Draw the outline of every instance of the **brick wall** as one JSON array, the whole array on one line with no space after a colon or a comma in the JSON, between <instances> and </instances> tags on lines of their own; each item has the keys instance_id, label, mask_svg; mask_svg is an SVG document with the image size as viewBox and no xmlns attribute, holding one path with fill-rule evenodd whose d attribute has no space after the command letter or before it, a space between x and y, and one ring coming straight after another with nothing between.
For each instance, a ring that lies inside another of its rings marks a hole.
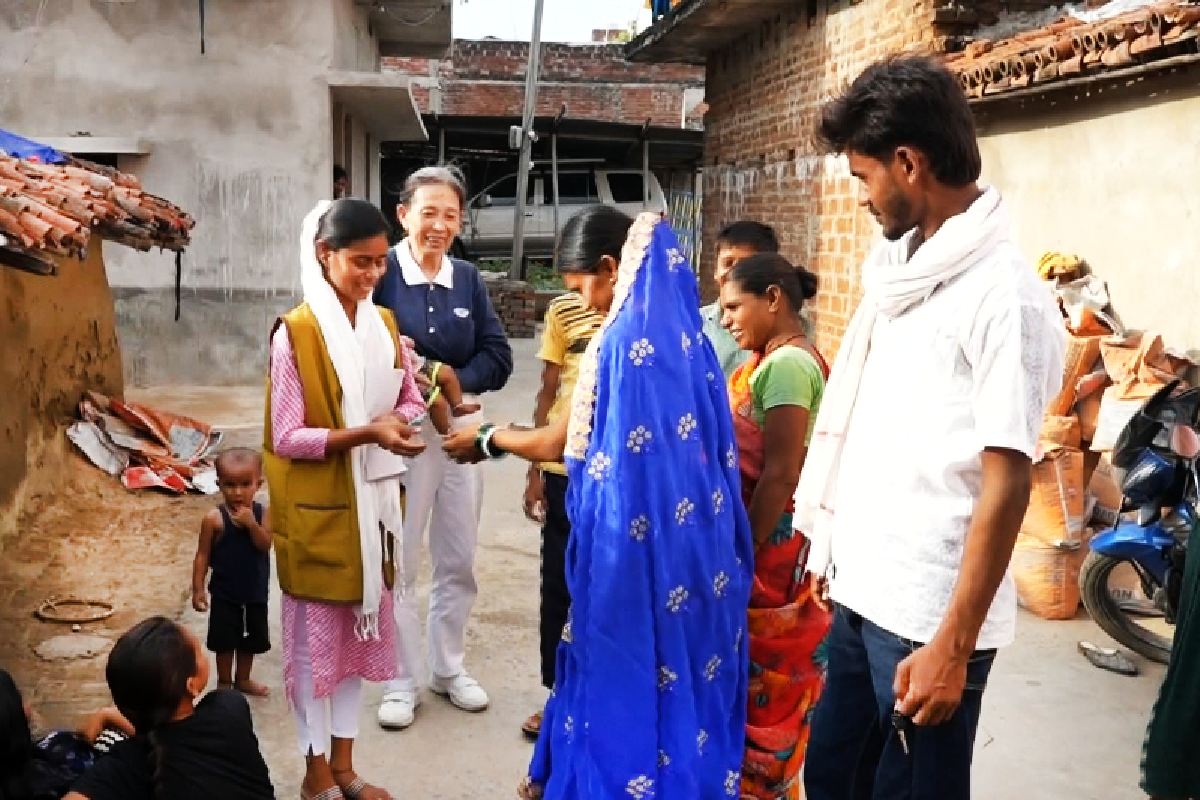
<instances>
[{"instance_id":1,"label":"brick wall","mask_svg":"<svg viewBox=\"0 0 1200 800\"><path fill-rule=\"evenodd\" d=\"M534 338L536 325L540 319L538 312L538 294L530 284L523 281L516 281L484 273L488 294L508 338L525 339Z\"/></svg>"},{"instance_id":2,"label":"brick wall","mask_svg":"<svg viewBox=\"0 0 1200 800\"><path fill-rule=\"evenodd\" d=\"M703 220L705 261L701 272L706 298L714 295L711 272L717 230L728 222L748 217L777 227L784 255L815 270L822 282L811 312L819 348L832 357L861 294L859 266L879 235L876 223L857 203L858 187L842 159L819 154L812 139L820 104L875 59L897 50L930 45L936 32L931 22L935 0L843 0L820 4L822 12L810 20L799 3L795 15L781 17L708 58Z\"/></svg>"},{"instance_id":3,"label":"brick wall","mask_svg":"<svg viewBox=\"0 0 1200 800\"><path fill-rule=\"evenodd\" d=\"M655 125L680 126L686 89L704 87L704 69L678 65L631 65L623 59L621 45L584 45L543 44L542 65L537 108L538 115L556 116L565 104L569 118L641 123L650 118ZM513 116L521 114L529 52L528 42L470 41L455 41L449 59L440 61L412 58L383 58L383 69L399 71L413 76L413 95L421 112L454 115ZM689 117L689 126L700 127L701 119L698 113Z\"/></svg>"}]
</instances>

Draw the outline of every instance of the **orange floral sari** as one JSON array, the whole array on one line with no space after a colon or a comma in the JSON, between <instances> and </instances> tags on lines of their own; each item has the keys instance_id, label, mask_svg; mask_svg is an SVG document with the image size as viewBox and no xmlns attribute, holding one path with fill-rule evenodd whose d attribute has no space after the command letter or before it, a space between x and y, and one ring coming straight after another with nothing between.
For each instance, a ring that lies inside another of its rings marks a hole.
<instances>
[{"instance_id":1,"label":"orange floral sari","mask_svg":"<svg viewBox=\"0 0 1200 800\"><path fill-rule=\"evenodd\" d=\"M748 612L750 659L746 745L741 786L741 797L757 800L798 800L802 792L798 778L808 740L812 712L823 688L826 657L824 643L832 618L816 604L811 592L811 579L804 576L804 564L808 550L808 540L793 528L791 502L767 542L756 550L754 582ZM743 500L748 508L764 467L764 432L754 418L750 379L763 357L757 352L730 379L730 397L740 458ZM828 365L817 355L824 377L828 377Z\"/></svg>"}]
</instances>

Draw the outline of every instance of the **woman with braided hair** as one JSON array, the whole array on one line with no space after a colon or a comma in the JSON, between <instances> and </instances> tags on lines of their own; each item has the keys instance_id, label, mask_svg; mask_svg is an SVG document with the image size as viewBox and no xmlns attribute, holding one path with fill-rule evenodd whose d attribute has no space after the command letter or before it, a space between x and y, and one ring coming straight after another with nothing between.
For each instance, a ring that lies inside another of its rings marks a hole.
<instances>
[{"instance_id":1,"label":"woman with braided hair","mask_svg":"<svg viewBox=\"0 0 1200 800\"><path fill-rule=\"evenodd\" d=\"M65 800L272 800L275 796L268 770L255 735L247 699L235 690L216 690L197 702L209 679L209 662L198 639L178 624L163 617L153 617L135 626L116 641L107 663L106 678L117 708L136 730L136 736L119 743L83 776Z\"/></svg>"}]
</instances>

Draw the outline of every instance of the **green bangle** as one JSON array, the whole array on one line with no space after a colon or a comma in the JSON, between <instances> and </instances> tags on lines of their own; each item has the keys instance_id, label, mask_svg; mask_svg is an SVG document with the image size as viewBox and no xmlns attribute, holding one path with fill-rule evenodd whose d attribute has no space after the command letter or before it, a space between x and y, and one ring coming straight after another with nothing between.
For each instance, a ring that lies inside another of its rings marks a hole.
<instances>
[{"instance_id":1,"label":"green bangle","mask_svg":"<svg viewBox=\"0 0 1200 800\"><path fill-rule=\"evenodd\" d=\"M431 406L438 400L441 395L441 387L435 386L434 387L429 397L426 402L427 402L427 406Z\"/></svg>"},{"instance_id":2,"label":"green bangle","mask_svg":"<svg viewBox=\"0 0 1200 800\"><path fill-rule=\"evenodd\" d=\"M503 458L507 453L498 446L494 444L494 435L498 432L498 428L493 427L483 438L482 443L482 450L489 459L495 460Z\"/></svg>"},{"instance_id":3,"label":"green bangle","mask_svg":"<svg viewBox=\"0 0 1200 800\"><path fill-rule=\"evenodd\" d=\"M479 426L475 440L475 445L479 452L486 456L490 457L488 452L485 448L487 438L494 431L496 426L492 423L488 422L484 422Z\"/></svg>"}]
</instances>

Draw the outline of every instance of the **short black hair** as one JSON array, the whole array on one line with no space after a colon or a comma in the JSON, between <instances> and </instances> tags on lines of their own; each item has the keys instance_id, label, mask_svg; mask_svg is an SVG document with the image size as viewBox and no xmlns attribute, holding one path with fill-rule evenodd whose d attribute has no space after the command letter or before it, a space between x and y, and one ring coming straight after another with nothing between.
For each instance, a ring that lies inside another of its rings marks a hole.
<instances>
[{"instance_id":1,"label":"short black hair","mask_svg":"<svg viewBox=\"0 0 1200 800\"><path fill-rule=\"evenodd\" d=\"M587 206L572 216L565 224L560 235L557 248L559 272L568 273L597 274L602 257L608 256L620 262L623 248L634 220L619 209L604 205Z\"/></svg>"},{"instance_id":2,"label":"short black hair","mask_svg":"<svg viewBox=\"0 0 1200 800\"><path fill-rule=\"evenodd\" d=\"M348 179L347 171L341 166L335 164L333 168L333 179L335 182L342 179Z\"/></svg>"},{"instance_id":3,"label":"short black hair","mask_svg":"<svg viewBox=\"0 0 1200 800\"><path fill-rule=\"evenodd\" d=\"M794 311L800 312L805 302L816 295L819 285L819 278L801 265L794 265L781 255L773 253L760 253L739 261L729 274L728 282L746 292L762 298L772 286L778 287L787 298Z\"/></svg>"},{"instance_id":4,"label":"short black hair","mask_svg":"<svg viewBox=\"0 0 1200 800\"><path fill-rule=\"evenodd\" d=\"M355 198L343 198L333 201L319 222L316 240L324 243L333 250L342 250L356 243L383 234L391 232L386 218L378 208L368 201Z\"/></svg>"},{"instance_id":5,"label":"short black hair","mask_svg":"<svg viewBox=\"0 0 1200 800\"><path fill-rule=\"evenodd\" d=\"M928 159L934 178L950 187L965 187L979 179L982 167L973 116L961 84L943 64L928 56L903 55L886 58L867 67L844 92L827 103L821 110L817 133L818 142L828 150L839 154L850 151L883 161L890 161L895 148L908 145L922 152Z\"/></svg>"},{"instance_id":6,"label":"short black hair","mask_svg":"<svg viewBox=\"0 0 1200 800\"><path fill-rule=\"evenodd\" d=\"M262 471L262 456L258 451L245 447L232 447L224 450L217 455L214 464L218 477L222 477L224 470L231 466L242 466L247 465L252 466L260 475Z\"/></svg>"},{"instance_id":7,"label":"short black hair","mask_svg":"<svg viewBox=\"0 0 1200 800\"><path fill-rule=\"evenodd\" d=\"M778 238L772 227L756 221L741 220L727 225L718 232L717 240L718 248L722 245L733 246L742 246L754 249L756 253L777 253L780 248Z\"/></svg>"}]
</instances>

